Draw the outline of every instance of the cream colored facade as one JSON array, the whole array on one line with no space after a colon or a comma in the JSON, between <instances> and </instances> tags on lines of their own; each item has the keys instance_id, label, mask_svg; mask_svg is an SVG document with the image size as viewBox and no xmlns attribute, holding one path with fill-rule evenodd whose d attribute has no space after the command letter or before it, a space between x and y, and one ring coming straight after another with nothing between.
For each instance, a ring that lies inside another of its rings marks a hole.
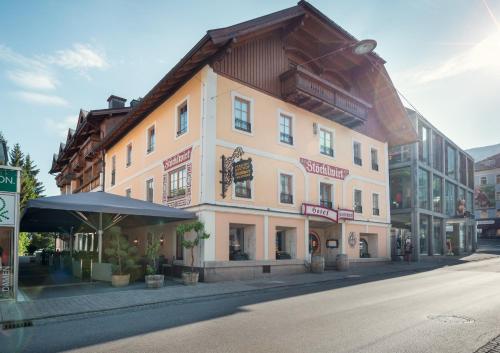
<instances>
[{"instance_id":1,"label":"cream colored facade","mask_svg":"<svg viewBox=\"0 0 500 353\"><path fill-rule=\"evenodd\" d=\"M196 266L203 268L204 278L209 281L236 278L254 278L269 270L272 274L305 271L304 262L310 259L310 235L320 240L318 252L325 256L327 265L334 264L337 253L346 253L352 262L388 260L390 219L389 206L387 144L366 136L344 126L279 99L215 73L206 65L174 94L132 129L105 153L105 191L144 200L147 199L147 183L152 180L154 202L195 211L204 223L211 237L203 243L196 255ZM244 150L243 160L251 157L254 177L251 183L251 198L236 197L233 183L228 189L224 199L221 194L221 156L229 157L238 146ZM340 220L336 223L320 217L302 215L302 203L318 205L320 201L320 183L331 184L333 209L354 209L354 190L360 190L362 197L362 212L354 214L354 220ZM164 238L161 253L178 264L189 263L188 254L182 254L183 260L178 260L175 225L159 226L154 229L127 230L143 243L148 231L160 232ZM343 180L309 173L300 162L302 158L348 170L350 174ZM251 132L239 131L234 124L235 98L249 102ZM169 197L173 171L186 166L186 180L183 193L174 198ZM230 260L230 238L234 244L236 228L243 236L240 240L249 260ZM293 145L280 142L280 113L291 118ZM290 175L293 202L289 204L280 202L280 174ZM332 134L334 158L321 153L319 132L322 129ZM187 102L187 131L179 136L179 114ZM291 258L276 260L276 232L280 233L280 245ZM353 142L360 142L362 166L354 164ZM153 126L155 134L154 150L148 152L148 133ZM370 259L360 259L360 240L367 248ZM338 248L326 248L326 241L333 239L338 240ZM378 170L372 168L372 149L376 150ZM373 204L373 198L378 198L378 206ZM127 153L131 158L127 166Z\"/></svg>"}]
</instances>

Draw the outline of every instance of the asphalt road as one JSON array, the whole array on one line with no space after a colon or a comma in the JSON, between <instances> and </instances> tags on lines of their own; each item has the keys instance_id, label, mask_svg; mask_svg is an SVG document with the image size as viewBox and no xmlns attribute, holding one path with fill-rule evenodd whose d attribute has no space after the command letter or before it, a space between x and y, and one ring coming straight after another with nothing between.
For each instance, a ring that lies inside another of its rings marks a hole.
<instances>
[{"instance_id":1,"label":"asphalt road","mask_svg":"<svg viewBox=\"0 0 500 353\"><path fill-rule=\"evenodd\" d=\"M0 331L0 352L57 352L64 351L87 352L344 352L472 352L500 334L500 258L390 278L377 277L368 279L356 278L302 288L293 288L265 291L261 293L226 297L208 301L190 302L151 309L49 324L22 329Z\"/></svg>"}]
</instances>

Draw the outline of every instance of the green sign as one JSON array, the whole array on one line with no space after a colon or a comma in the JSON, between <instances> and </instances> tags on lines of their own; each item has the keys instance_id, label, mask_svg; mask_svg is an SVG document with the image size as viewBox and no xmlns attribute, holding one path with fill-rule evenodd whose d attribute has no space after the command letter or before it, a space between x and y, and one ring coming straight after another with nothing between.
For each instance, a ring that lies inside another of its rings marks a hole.
<instances>
[{"instance_id":1,"label":"green sign","mask_svg":"<svg viewBox=\"0 0 500 353\"><path fill-rule=\"evenodd\" d=\"M17 172L16 170L6 169L2 169L0 166L0 191L11 192L17 192Z\"/></svg>"}]
</instances>

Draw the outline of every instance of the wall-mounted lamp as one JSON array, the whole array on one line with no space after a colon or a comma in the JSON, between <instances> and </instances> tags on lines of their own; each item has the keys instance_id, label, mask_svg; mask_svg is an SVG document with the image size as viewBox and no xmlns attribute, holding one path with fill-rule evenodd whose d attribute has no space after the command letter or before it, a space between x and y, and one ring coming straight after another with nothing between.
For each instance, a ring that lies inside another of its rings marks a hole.
<instances>
[{"instance_id":1,"label":"wall-mounted lamp","mask_svg":"<svg viewBox=\"0 0 500 353\"><path fill-rule=\"evenodd\" d=\"M160 245L163 246L164 242L164 237L162 237L164 236L160 237Z\"/></svg>"},{"instance_id":2,"label":"wall-mounted lamp","mask_svg":"<svg viewBox=\"0 0 500 353\"><path fill-rule=\"evenodd\" d=\"M136 245L138 245L139 242L137 238L133 240L133 244Z\"/></svg>"}]
</instances>

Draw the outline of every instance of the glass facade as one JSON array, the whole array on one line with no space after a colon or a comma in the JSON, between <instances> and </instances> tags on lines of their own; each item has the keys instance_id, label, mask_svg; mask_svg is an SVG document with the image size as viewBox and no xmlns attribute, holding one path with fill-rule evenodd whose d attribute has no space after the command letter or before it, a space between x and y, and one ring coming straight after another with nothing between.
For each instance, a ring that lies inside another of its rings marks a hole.
<instances>
[{"instance_id":1,"label":"glass facade","mask_svg":"<svg viewBox=\"0 0 500 353\"><path fill-rule=\"evenodd\" d=\"M443 138L438 133L434 132L432 133L433 165L434 169L435 169L442 172L443 168Z\"/></svg>"},{"instance_id":2,"label":"glass facade","mask_svg":"<svg viewBox=\"0 0 500 353\"><path fill-rule=\"evenodd\" d=\"M456 196L455 185L449 182L445 182L445 213L449 216L453 216L455 215L456 207L455 209Z\"/></svg>"},{"instance_id":3,"label":"glass facade","mask_svg":"<svg viewBox=\"0 0 500 353\"><path fill-rule=\"evenodd\" d=\"M439 255L443 253L443 248L442 227L442 219L438 218L434 218L433 220L433 224L432 253L435 255Z\"/></svg>"},{"instance_id":4,"label":"glass facade","mask_svg":"<svg viewBox=\"0 0 500 353\"><path fill-rule=\"evenodd\" d=\"M452 178L456 179L457 175L456 170L456 150L448 144L446 147L446 175Z\"/></svg>"},{"instance_id":5,"label":"glass facade","mask_svg":"<svg viewBox=\"0 0 500 353\"><path fill-rule=\"evenodd\" d=\"M419 236L420 254L428 254L428 243L430 232L430 215L420 214L419 227Z\"/></svg>"},{"instance_id":6,"label":"glass facade","mask_svg":"<svg viewBox=\"0 0 500 353\"><path fill-rule=\"evenodd\" d=\"M438 176L434 175L433 178L433 208L434 212L442 213L443 212L442 201L442 178Z\"/></svg>"},{"instance_id":7,"label":"glass facade","mask_svg":"<svg viewBox=\"0 0 500 353\"><path fill-rule=\"evenodd\" d=\"M402 168L391 170L390 179L390 185L391 209L402 209L411 207L411 196L412 192L411 187L411 171L410 167L405 167L407 168Z\"/></svg>"},{"instance_id":8,"label":"glass facade","mask_svg":"<svg viewBox=\"0 0 500 353\"><path fill-rule=\"evenodd\" d=\"M430 143L429 136L429 128L419 123L419 160L426 164L429 164L429 153L430 149L429 147Z\"/></svg>"},{"instance_id":9,"label":"glass facade","mask_svg":"<svg viewBox=\"0 0 500 353\"><path fill-rule=\"evenodd\" d=\"M428 209L430 208L429 201L429 172L421 168L419 168L418 173L418 197L419 207L421 208Z\"/></svg>"},{"instance_id":10,"label":"glass facade","mask_svg":"<svg viewBox=\"0 0 500 353\"><path fill-rule=\"evenodd\" d=\"M403 145L405 146L401 146L391 147L389 150L389 162L390 164L394 164L406 162L410 161L411 156L410 151L411 151L410 147L412 146L408 145Z\"/></svg>"}]
</instances>

